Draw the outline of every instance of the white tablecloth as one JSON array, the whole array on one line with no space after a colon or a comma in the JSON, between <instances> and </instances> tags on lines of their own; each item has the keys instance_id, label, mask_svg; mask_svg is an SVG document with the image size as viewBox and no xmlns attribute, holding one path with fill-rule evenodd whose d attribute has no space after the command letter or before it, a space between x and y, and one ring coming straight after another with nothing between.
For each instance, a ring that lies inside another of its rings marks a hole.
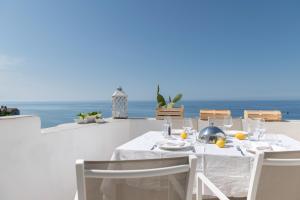
<instances>
[{"instance_id":1,"label":"white tablecloth","mask_svg":"<svg viewBox=\"0 0 300 200\"><path fill-rule=\"evenodd\" d=\"M247 196L250 175L254 158L254 154L247 153L243 156L240 151L236 149L235 145L242 142L232 138L232 143L228 144L227 148L219 148L214 144L196 144L195 147L196 152L188 151L168 151L157 148L151 150L154 144L164 139L161 132L150 131L118 147L113 153L112 160L127 160L142 159L161 158L181 156L185 156L191 154L195 154L198 159L197 171L201 171L228 196L233 197L243 197ZM265 140L272 140L272 138L276 138L276 140L280 140L287 150L300 150L300 142L297 141L284 135L277 135L267 134ZM204 189L205 194L210 194L210 192L206 189Z\"/></svg>"}]
</instances>

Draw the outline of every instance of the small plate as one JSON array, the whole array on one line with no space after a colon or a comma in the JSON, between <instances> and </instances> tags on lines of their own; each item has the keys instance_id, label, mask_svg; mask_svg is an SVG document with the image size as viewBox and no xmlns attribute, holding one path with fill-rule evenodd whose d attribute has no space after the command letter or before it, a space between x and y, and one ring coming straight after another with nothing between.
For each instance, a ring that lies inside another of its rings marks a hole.
<instances>
[{"instance_id":1,"label":"small plate","mask_svg":"<svg viewBox=\"0 0 300 200\"><path fill-rule=\"evenodd\" d=\"M184 149L189 148L192 146L191 143L185 141L175 140L168 140L166 141L165 141L159 144L159 148L163 149L164 150L180 150Z\"/></svg>"}]
</instances>

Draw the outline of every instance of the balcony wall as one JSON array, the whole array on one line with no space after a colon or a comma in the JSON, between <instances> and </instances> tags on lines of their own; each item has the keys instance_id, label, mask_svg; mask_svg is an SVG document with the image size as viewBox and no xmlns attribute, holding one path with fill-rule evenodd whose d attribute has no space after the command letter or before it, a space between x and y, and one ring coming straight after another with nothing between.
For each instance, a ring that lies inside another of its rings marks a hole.
<instances>
[{"instance_id":1,"label":"balcony wall","mask_svg":"<svg viewBox=\"0 0 300 200\"><path fill-rule=\"evenodd\" d=\"M79 158L93 160L109 160L114 149L118 146L150 130L161 130L162 122L152 119L143 119L109 120L104 124L90 124L86 125L70 124L63 124L59 126L45 129L40 129L40 120L38 117L25 116L12 117L0 118L0 155L2 159L0 175L0 199L7 200L69 200L73 199L76 190L75 171L75 160ZM272 132L286 134L296 139L300 140L300 121L293 121L291 122L281 122L267 123L267 129Z\"/></svg>"},{"instance_id":2,"label":"balcony wall","mask_svg":"<svg viewBox=\"0 0 300 200\"><path fill-rule=\"evenodd\" d=\"M90 124L86 125L70 124L64 124L56 127L40 130L40 120L38 117L24 116L18 117L0 118L0 132L1 136L0 145L0 155L2 159L0 177L0 199L7 200L55 200L62 200L73 199L76 184L75 179L75 160L79 158L94 160L109 160L114 149L118 146L146 131L152 129L157 130L161 129L161 121L136 119L134 120L110 120L110 122L103 124Z\"/></svg>"}]
</instances>

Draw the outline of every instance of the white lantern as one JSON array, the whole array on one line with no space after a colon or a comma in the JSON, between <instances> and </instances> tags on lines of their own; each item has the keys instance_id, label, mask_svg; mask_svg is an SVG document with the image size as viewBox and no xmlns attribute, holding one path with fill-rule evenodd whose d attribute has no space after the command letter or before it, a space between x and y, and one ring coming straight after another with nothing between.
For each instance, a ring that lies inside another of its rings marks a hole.
<instances>
[{"instance_id":1,"label":"white lantern","mask_svg":"<svg viewBox=\"0 0 300 200\"><path fill-rule=\"evenodd\" d=\"M127 102L128 95L123 91L121 87L120 87L113 93L112 98L112 117L114 118L121 119L128 118L128 100Z\"/></svg>"}]
</instances>

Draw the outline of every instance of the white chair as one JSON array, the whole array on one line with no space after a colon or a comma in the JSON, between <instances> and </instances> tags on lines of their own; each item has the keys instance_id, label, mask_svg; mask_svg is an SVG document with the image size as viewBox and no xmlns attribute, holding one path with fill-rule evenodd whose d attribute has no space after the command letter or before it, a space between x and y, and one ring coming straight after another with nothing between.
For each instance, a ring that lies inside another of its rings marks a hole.
<instances>
[{"instance_id":1,"label":"white chair","mask_svg":"<svg viewBox=\"0 0 300 200\"><path fill-rule=\"evenodd\" d=\"M248 191L247 200L299 200L300 198L300 151L286 151L284 152L272 152L258 153L255 159L251 176L250 183ZM202 191L204 185L208 187L214 194L218 198L221 200L230 200L203 174L198 172L198 186L197 199L202 200Z\"/></svg>"},{"instance_id":2,"label":"white chair","mask_svg":"<svg viewBox=\"0 0 300 200\"><path fill-rule=\"evenodd\" d=\"M193 185L196 174L197 157L193 156L183 157L157 159L138 160L122 161L90 161L76 160L77 192L75 199L82 200L165 200L192 200Z\"/></svg>"}]
</instances>

